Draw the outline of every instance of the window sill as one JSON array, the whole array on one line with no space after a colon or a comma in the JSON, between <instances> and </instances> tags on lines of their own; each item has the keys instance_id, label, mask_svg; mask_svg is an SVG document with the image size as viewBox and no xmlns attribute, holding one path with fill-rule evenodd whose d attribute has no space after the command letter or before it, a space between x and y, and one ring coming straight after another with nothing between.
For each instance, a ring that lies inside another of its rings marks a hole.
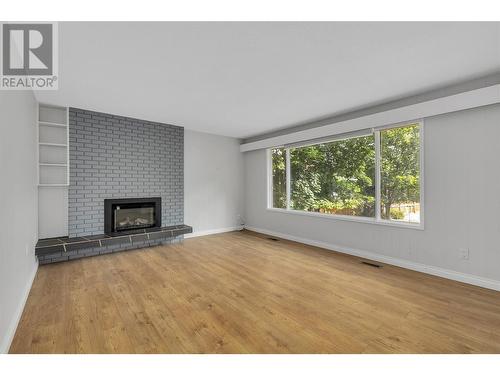
<instances>
[{"instance_id":1,"label":"window sill","mask_svg":"<svg viewBox=\"0 0 500 375\"><path fill-rule=\"evenodd\" d=\"M398 222L383 220L376 220L375 218L359 217L350 216L342 215L326 214L314 212L303 211L282 209L280 208L266 208L268 211L287 214L294 215L307 216L325 219L347 221L362 223L366 224L379 225L389 226L407 229L420 230L424 230L424 226L423 222L414 224L410 223L402 222Z\"/></svg>"}]
</instances>

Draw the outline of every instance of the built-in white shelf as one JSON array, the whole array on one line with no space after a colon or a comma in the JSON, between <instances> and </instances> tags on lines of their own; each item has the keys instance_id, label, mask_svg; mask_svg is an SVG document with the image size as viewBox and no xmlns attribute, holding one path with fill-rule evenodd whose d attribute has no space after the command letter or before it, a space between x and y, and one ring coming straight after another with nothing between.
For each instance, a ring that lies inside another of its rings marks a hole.
<instances>
[{"instance_id":1,"label":"built-in white shelf","mask_svg":"<svg viewBox=\"0 0 500 375\"><path fill-rule=\"evenodd\" d=\"M39 187L67 187L70 185L66 184L38 184Z\"/></svg>"},{"instance_id":2,"label":"built-in white shelf","mask_svg":"<svg viewBox=\"0 0 500 375\"><path fill-rule=\"evenodd\" d=\"M68 146L69 140L69 133L67 108L41 105L39 105L38 132L39 164L38 173L38 184L45 186L57 186L69 184L69 172L68 168L69 160L69 150Z\"/></svg>"},{"instance_id":3,"label":"built-in white shelf","mask_svg":"<svg viewBox=\"0 0 500 375\"><path fill-rule=\"evenodd\" d=\"M39 121L39 125L53 127L58 127L67 128L67 124L56 123L43 121Z\"/></svg>"},{"instance_id":4,"label":"built-in white shelf","mask_svg":"<svg viewBox=\"0 0 500 375\"><path fill-rule=\"evenodd\" d=\"M38 111L37 131L38 137L38 218L38 238L46 238L68 236L68 197L69 175L69 117L68 108L50 105L38 104Z\"/></svg>"},{"instance_id":5,"label":"built-in white shelf","mask_svg":"<svg viewBox=\"0 0 500 375\"><path fill-rule=\"evenodd\" d=\"M67 147L67 145L66 144L52 143L39 142L40 147L41 146L45 146L60 147Z\"/></svg>"},{"instance_id":6,"label":"built-in white shelf","mask_svg":"<svg viewBox=\"0 0 500 375\"><path fill-rule=\"evenodd\" d=\"M39 163L40 166L55 167L66 167L67 165L68 164L52 163Z\"/></svg>"}]
</instances>

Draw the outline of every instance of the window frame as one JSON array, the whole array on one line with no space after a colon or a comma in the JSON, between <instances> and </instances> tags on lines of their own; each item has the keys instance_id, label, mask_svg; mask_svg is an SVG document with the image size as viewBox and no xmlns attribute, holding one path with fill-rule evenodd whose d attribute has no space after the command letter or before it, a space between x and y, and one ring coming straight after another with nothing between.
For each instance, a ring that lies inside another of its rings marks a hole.
<instances>
[{"instance_id":1,"label":"window frame","mask_svg":"<svg viewBox=\"0 0 500 375\"><path fill-rule=\"evenodd\" d=\"M375 138L375 217L367 217L332 214L290 209L291 188L290 183L291 178L290 171L290 149L297 147L284 145L271 147L266 150L267 178L267 210L274 212L338 220L380 225L384 225L411 229L424 230L425 209L424 182L424 126L424 119L408 121L395 124L381 126L371 128ZM412 125L416 123L419 127L419 178L420 200L420 223L411 223L385 219L381 219L381 152L380 131ZM287 208L277 208L273 207L273 182L272 159L272 148L284 148L286 152L286 167L285 174L286 180ZM325 140L309 143L310 146L329 142ZM336 134L333 143L337 138L342 139L342 134Z\"/></svg>"}]
</instances>

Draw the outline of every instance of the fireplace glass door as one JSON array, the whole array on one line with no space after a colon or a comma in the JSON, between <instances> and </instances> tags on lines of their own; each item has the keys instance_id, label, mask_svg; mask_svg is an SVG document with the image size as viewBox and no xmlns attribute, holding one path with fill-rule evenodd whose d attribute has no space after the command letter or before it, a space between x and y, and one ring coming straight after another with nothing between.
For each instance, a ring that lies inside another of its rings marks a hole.
<instances>
[{"instance_id":1,"label":"fireplace glass door","mask_svg":"<svg viewBox=\"0 0 500 375\"><path fill-rule=\"evenodd\" d=\"M155 226L155 211L154 207L122 207L119 205L114 206L114 227L115 231L121 231L133 229L146 228Z\"/></svg>"}]
</instances>

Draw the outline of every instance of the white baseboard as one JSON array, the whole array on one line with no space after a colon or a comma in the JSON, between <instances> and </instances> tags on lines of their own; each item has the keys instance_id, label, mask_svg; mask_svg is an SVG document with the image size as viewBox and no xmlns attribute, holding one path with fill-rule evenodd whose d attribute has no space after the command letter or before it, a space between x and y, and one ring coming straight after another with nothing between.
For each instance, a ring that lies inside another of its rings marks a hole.
<instances>
[{"instance_id":1,"label":"white baseboard","mask_svg":"<svg viewBox=\"0 0 500 375\"><path fill-rule=\"evenodd\" d=\"M8 353L13 340L25 306L27 300L35 277L38 269L38 262L36 261L32 272L23 292L23 294L15 314L12 318L11 323L6 332L0 344L0 353Z\"/></svg>"},{"instance_id":2,"label":"white baseboard","mask_svg":"<svg viewBox=\"0 0 500 375\"><path fill-rule=\"evenodd\" d=\"M298 237L265 229L248 226L244 228L252 231L293 241L305 244L339 252L384 263L412 270L461 282L494 290L500 291L500 280L489 279L474 275L468 274L433 266L427 265L406 260L387 256L365 251L313 240Z\"/></svg>"},{"instance_id":3,"label":"white baseboard","mask_svg":"<svg viewBox=\"0 0 500 375\"><path fill-rule=\"evenodd\" d=\"M245 227L241 226L235 226L237 227L233 227L221 228L215 229L202 231L198 231L188 234L184 235L184 238L190 238L209 235L223 233L242 230Z\"/></svg>"}]
</instances>

